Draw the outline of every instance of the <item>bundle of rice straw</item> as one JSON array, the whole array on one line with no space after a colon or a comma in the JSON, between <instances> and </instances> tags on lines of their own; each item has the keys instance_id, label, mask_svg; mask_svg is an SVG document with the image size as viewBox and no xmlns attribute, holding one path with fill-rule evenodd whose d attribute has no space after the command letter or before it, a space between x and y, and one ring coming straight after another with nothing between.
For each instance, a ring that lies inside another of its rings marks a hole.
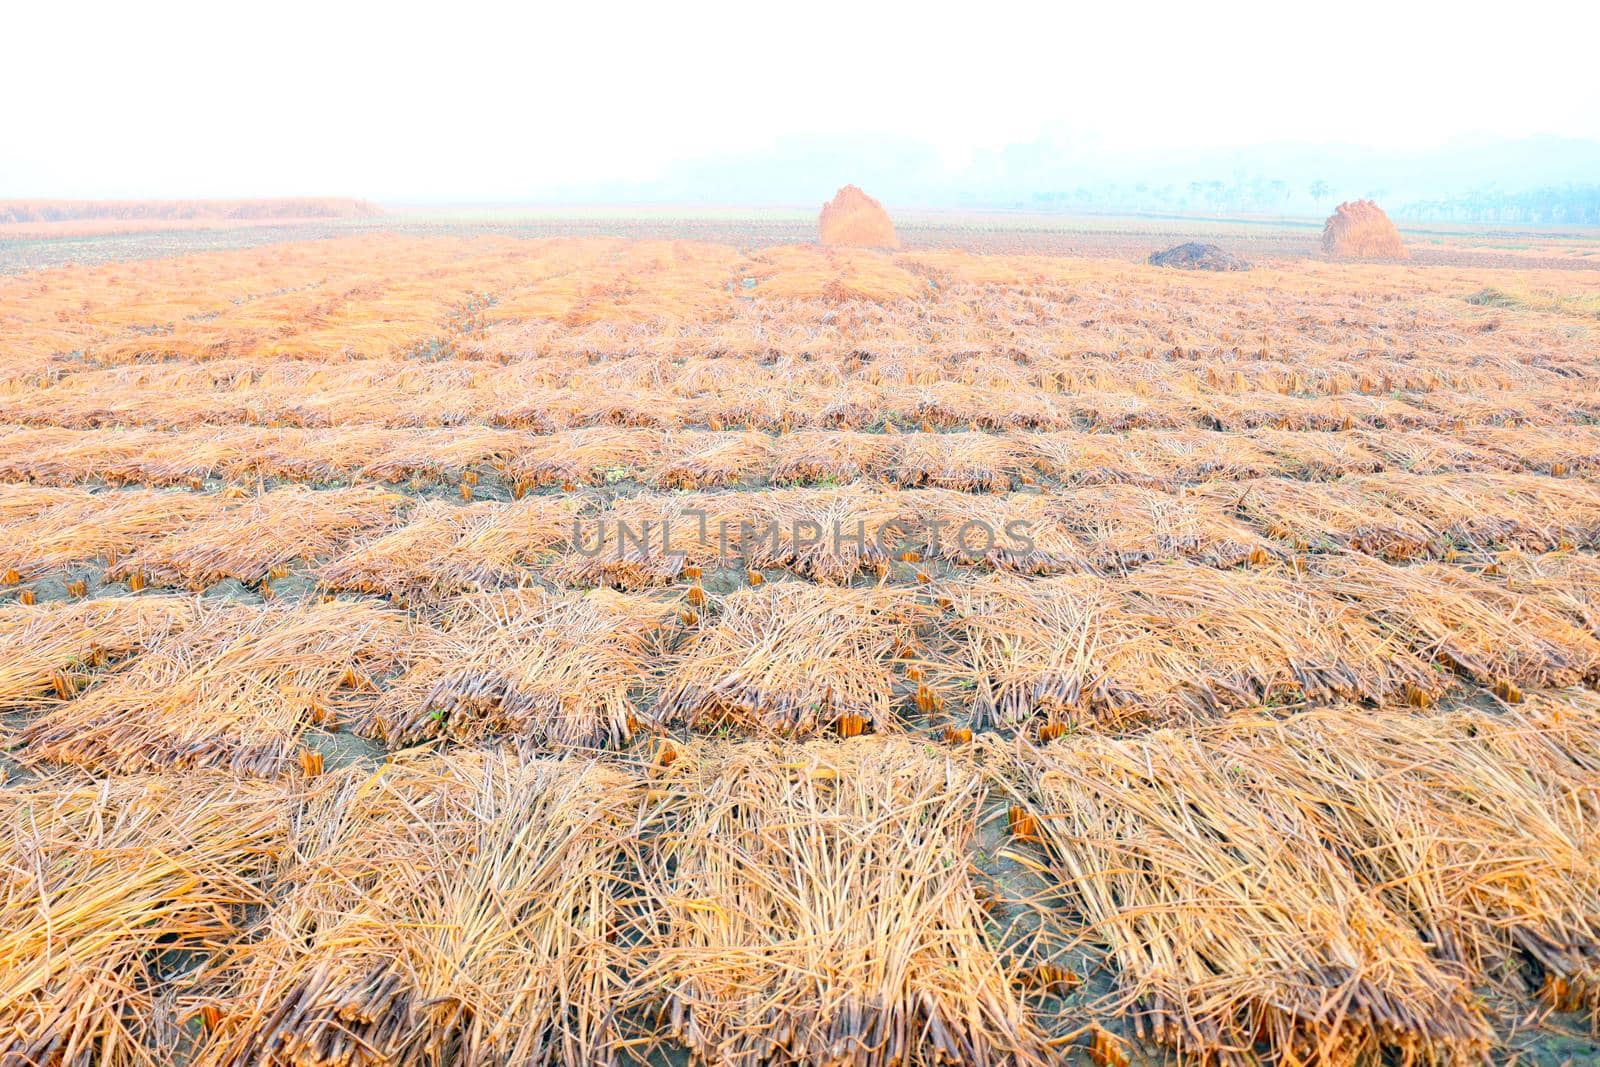
<instances>
[{"instance_id":1,"label":"bundle of rice straw","mask_svg":"<svg viewBox=\"0 0 1600 1067\"><path fill-rule=\"evenodd\" d=\"M41 428L7 436L5 460L0 460L0 475L58 484L100 479L114 486L133 483L166 484L201 481L215 470L219 459L230 455L230 431L209 430L181 437L154 429L72 431L55 428Z\"/></svg>"},{"instance_id":2,"label":"bundle of rice straw","mask_svg":"<svg viewBox=\"0 0 1600 1067\"><path fill-rule=\"evenodd\" d=\"M758 377L746 387L740 389L723 370L722 377L708 388L706 394L697 394L685 417L715 430L731 427L768 433L785 433L798 424L809 424L813 413L810 409L811 394L790 379L773 382L771 378ZM686 382L678 386L681 391L689 386ZM727 361L718 361L725 367Z\"/></svg>"},{"instance_id":3,"label":"bundle of rice straw","mask_svg":"<svg viewBox=\"0 0 1600 1067\"><path fill-rule=\"evenodd\" d=\"M1350 474L1368 473L1380 470L1384 467L1384 460L1366 447L1361 437L1353 433L1332 433L1312 431L1261 430L1254 435L1254 440L1277 459L1279 472L1301 478L1328 479Z\"/></svg>"},{"instance_id":4,"label":"bundle of rice straw","mask_svg":"<svg viewBox=\"0 0 1600 1067\"><path fill-rule=\"evenodd\" d=\"M1059 481L1064 486L1107 484L1131 484L1165 487L1175 481L1171 469L1157 457L1142 455L1139 450L1127 447L1135 437L1071 431L1026 434L1018 444L1025 457L1044 474Z\"/></svg>"},{"instance_id":5,"label":"bundle of rice straw","mask_svg":"<svg viewBox=\"0 0 1600 1067\"><path fill-rule=\"evenodd\" d=\"M889 469L890 476L899 485L910 487L926 486L964 491L1004 492L1012 487L1013 475L1021 471L1025 465L1014 444L1006 438L979 432L917 433L901 436Z\"/></svg>"},{"instance_id":6,"label":"bundle of rice straw","mask_svg":"<svg viewBox=\"0 0 1600 1067\"><path fill-rule=\"evenodd\" d=\"M1352 480L1352 488L1409 516L1429 530L1442 543L1481 550L1503 547L1540 551L1576 545L1593 545L1600 536L1600 490L1584 481L1527 474L1491 472L1422 476L1395 472Z\"/></svg>"},{"instance_id":7,"label":"bundle of rice straw","mask_svg":"<svg viewBox=\"0 0 1600 1067\"><path fill-rule=\"evenodd\" d=\"M864 389L858 384L853 383L852 387L811 399L817 410L814 418L807 421L807 425L819 428L842 430L860 430L878 420L883 414L873 392ZM884 428L892 429L892 425Z\"/></svg>"},{"instance_id":8,"label":"bundle of rice straw","mask_svg":"<svg viewBox=\"0 0 1600 1067\"><path fill-rule=\"evenodd\" d=\"M1349 549L1402 560L1425 554L1432 548L1437 533L1353 478L1329 483L1303 482L1282 478L1262 478L1240 483L1212 483L1202 490L1234 513L1260 527L1269 537L1286 542L1297 551L1327 551Z\"/></svg>"},{"instance_id":9,"label":"bundle of rice straw","mask_svg":"<svg viewBox=\"0 0 1600 1067\"><path fill-rule=\"evenodd\" d=\"M428 501L415 508L402 526L351 549L318 569L318 581L326 588L386 594L403 599L436 599L467 591L532 581L534 565L556 559L559 551L571 538L582 502L569 498L540 496L509 503L487 501L468 505Z\"/></svg>"},{"instance_id":10,"label":"bundle of rice straw","mask_svg":"<svg viewBox=\"0 0 1600 1067\"><path fill-rule=\"evenodd\" d=\"M786 581L731 593L722 603L722 614L669 658L662 694L652 713L662 723L684 720L697 725L725 721L786 734L808 734L831 726L845 734L896 729L892 709L896 676L890 661L918 646L916 628L929 614L902 591L889 588L829 588Z\"/></svg>"},{"instance_id":11,"label":"bundle of rice straw","mask_svg":"<svg viewBox=\"0 0 1600 1067\"><path fill-rule=\"evenodd\" d=\"M853 486L836 489L777 489L743 495L718 508L722 522L738 522L736 546L746 568L784 567L803 577L826 584L845 584L864 571L885 574L891 554L882 545L893 547L914 516L915 500L902 494Z\"/></svg>"},{"instance_id":12,"label":"bundle of rice straw","mask_svg":"<svg viewBox=\"0 0 1600 1067\"><path fill-rule=\"evenodd\" d=\"M1363 427L1398 424L1437 424L1440 419L1401 402L1349 396L1288 396L1273 392L1249 392L1235 396L1204 394L1191 407L1200 424L1228 432L1256 431L1271 428L1292 432L1341 432Z\"/></svg>"},{"instance_id":13,"label":"bundle of rice straw","mask_svg":"<svg viewBox=\"0 0 1600 1067\"><path fill-rule=\"evenodd\" d=\"M0 528L9 528L10 523L31 518L40 513L64 504L93 500L95 495L87 490L74 487L61 487L23 483L0 485Z\"/></svg>"},{"instance_id":14,"label":"bundle of rice straw","mask_svg":"<svg viewBox=\"0 0 1600 1067\"><path fill-rule=\"evenodd\" d=\"M440 562L441 585L465 588L524 583L532 577L531 569L553 560L568 543L583 502L574 498L544 496L495 505L485 511L482 521L466 526L459 540Z\"/></svg>"},{"instance_id":15,"label":"bundle of rice straw","mask_svg":"<svg viewBox=\"0 0 1600 1067\"><path fill-rule=\"evenodd\" d=\"M348 478L357 471L364 477L395 481L410 474L390 462L390 457L399 451L408 431L373 426L354 426L312 431L291 429L253 430L257 436L252 448L230 469L233 476L243 479L273 479L302 482L330 482Z\"/></svg>"},{"instance_id":16,"label":"bundle of rice straw","mask_svg":"<svg viewBox=\"0 0 1600 1067\"><path fill-rule=\"evenodd\" d=\"M1205 702L1194 679L1201 669L1194 656L1147 627L1142 619L1126 610L1115 585L1095 576L1071 576L1027 581L995 574L969 582L944 584L936 590L953 615L949 630L955 640L938 669L954 683L972 684L970 713L973 727L1018 727L1042 713L1055 723L1090 717L1105 726L1147 716L1204 710Z\"/></svg>"},{"instance_id":17,"label":"bundle of rice straw","mask_svg":"<svg viewBox=\"0 0 1600 1067\"><path fill-rule=\"evenodd\" d=\"M761 432L748 431L737 433L701 433L667 436L663 454L648 473L649 480L659 488L696 490L729 486L762 480L770 466L772 453L772 438Z\"/></svg>"},{"instance_id":18,"label":"bundle of rice straw","mask_svg":"<svg viewBox=\"0 0 1600 1067\"><path fill-rule=\"evenodd\" d=\"M730 547L723 539L737 537L737 522L727 523L717 512L731 494L652 494L618 499L601 511L568 524L568 549L540 569L543 578L558 585L605 586L631 590L666 584L681 576L686 567L712 567Z\"/></svg>"},{"instance_id":19,"label":"bundle of rice straw","mask_svg":"<svg viewBox=\"0 0 1600 1067\"><path fill-rule=\"evenodd\" d=\"M552 435L571 426L570 418L571 398L555 388L531 388L513 397L493 397L497 402L483 411L483 417L493 426L514 428L542 435ZM594 407L584 407L584 412L594 412Z\"/></svg>"},{"instance_id":20,"label":"bundle of rice straw","mask_svg":"<svg viewBox=\"0 0 1600 1067\"><path fill-rule=\"evenodd\" d=\"M913 387L885 390L879 405L885 409L885 418L920 430L911 437L928 439L947 435L934 432L941 430L962 430L957 436L965 439L965 443L955 447L955 455L965 455L969 446L981 446L984 436L999 444L1002 440L980 431L1005 420L986 417L990 396L981 398L969 382L944 380L936 364L912 364L906 373L897 376L887 373L888 368L874 368L873 376L880 381L905 382ZM932 455L936 457L942 453L935 443ZM980 418L990 426L979 426Z\"/></svg>"},{"instance_id":21,"label":"bundle of rice straw","mask_svg":"<svg viewBox=\"0 0 1600 1067\"><path fill-rule=\"evenodd\" d=\"M1346 708L1311 712L1280 722L1249 723L1220 733L1217 744L1298 790L1310 802L1304 807L1325 822L1322 839L1335 844L1363 882L1378 888L1385 902L1417 927L1441 958L1463 964L1481 979L1515 987L1517 978L1529 977L1555 1007L1600 1012L1600 853L1592 819L1600 793L1596 766L1573 759L1561 744L1576 732L1589 753L1600 752L1600 718L1593 695L1579 694L1570 700L1548 699L1540 710L1494 714L1471 708L1434 716L1405 717ZM1562 728L1547 720L1558 706L1568 722Z\"/></svg>"},{"instance_id":22,"label":"bundle of rice straw","mask_svg":"<svg viewBox=\"0 0 1600 1067\"><path fill-rule=\"evenodd\" d=\"M929 557L960 565L979 564L1024 574L1054 574L1092 570L1086 543L1061 521L1060 510L1047 495L1023 492L1000 496L978 497L946 490L927 490L902 493L907 511L919 521L918 537Z\"/></svg>"},{"instance_id":23,"label":"bundle of rice straw","mask_svg":"<svg viewBox=\"0 0 1600 1067\"><path fill-rule=\"evenodd\" d=\"M1564 426L1545 428L1521 426L1477 426L1465 429L1471 444L1509 461L1512 467L1558 476L1569 473L1591 472L1600 466L1600 436L1595 426Z\"/></svg>"},{"instance_id":24,"label":"bundle of rice straw","mask_svg":"<svg viewBox=\"0 0 1600 1067\"><path fill-rule=\"evenodd\" d=\"M1499 468L1505 463L1485 445L1450 434L1423 430L1382 430L1378 431L1358 431L1355 436L1366 448L1379 457L1384 467L1420 474L1475 472Z\"/></svg>"},{"instance_id":25,"label":"bundle of rice straw","mask_svg":"<svg viewBox=\"0 0 1600 1067\"><path fill-rule=\"evenodd\" d=\"M409 746L437 736L468 743L503 734L541 747L619 745L631 738L636 719L630 693L644 682L661 652L665 626L677 605L600 588L586 593L549 594L536 590L468 597L455 604L445 629L430 633L406 649L408 668L365 712L356 729L394 745Z\"/></svg>"},{"instance_id":26,"label":"bundle of rice straw","mask_svg":"<svg viewBox=\"0 0 1600 1067\"><path fill-rule=\"evenodd\" d=\"M197 590L230 577L248 585L260 582L272 572L300 561L330 556L357 535L389 522L406 501L398 494L367 488L317 490L291 486L249 498L219 515L196 520L162 540L147 545L107 572L110 579L140 573L161 584L185 583Z\"/></svg>"},{"instance_id":27,"label":"bundle of rice straw","mask_svg":"<svg viewBox=\"0 0 1600 1067\"><path fill-rule=\"evenodd\" d=\"M1438 660L1484 684L1506 687L1561 687L1600 677L1600 640L1536 597L1509 592L1505 588L1443 563L1394 566L1369 557L1341 556L1319 561L1311 580L1313 587L1345 600L1389 630L1420 655Z\"/></svg>"},{"instance_id":28,"label":"bundle of rice straw","mask_svg":"<svg viewBox=\"0 0 1600 1067\"><path fill-rule=\"evenodd\" d=\"M361 468L362 475L391 482L419 476L455 480L467 472L480 467L501 466L527 444L529 437L525 433L479 426L419 431L395 435L381 456L372 457Z\"/></svg>"},{"instance_id":29,"label":"bundle of rice straw","mask_svg":"<svg viewBox=\"0 0 1600 1067\"><path fill-rule=\"evenodd\" d=\"M635 987L695 1060L753 1067L764 1063L858 1064L864 1067L949 1063L1030 1065L1053 1062L990 938L968 855L974 844L984 785L971 766L907 741L865 738L852 742L704 744L690 747L659 778L669 816L646 876L661 913L647 945L650 963Z\"/></svg>"},{"instance_id":30,"label":"bundle of rice straw","mask_svg":"<svg viewBox=\"0 0 1600 1067\"><path fill-rule=\"evenodd\" d=\"M1203 1061L1231 1064L1351 1063L1392 1053L1406 1062L1477 1058L1486 1049L1490 1031L1461 969L1439 962L1408 923L1391 913L1334 853L1317 845L1320 826L1294 782L1286 782L1181 733L1164 730L1134 738L1091 736L1020 753L1017 761L1037 829L1068 901L1087 921L1089 935L1109 947L1122 991L1121 1006L1131 1012L1137 1031Z\"/></svg>"},{"instance_id":31,"label":"bundle of rice straw","mask_svg":"<svg viewBox=\"0 0 1600 1067\"><path fill-rule=\"evenodd\" d=\"M441 574L464 532L498 510L501 505L491 502L462 505L427 499L411 510L402 526L351 548L317 569L318 584L327 589L356 591L405 599L426 595L439 596L465 591L465 587Z\"/></svg>"},{"instance_id":32,"label":"bundle of rice straw","mask_svg":"<svg viewBox=\"0 0 1600 1067\"><path fill-rule=\"evenodd\" d=\"M300 823L289 868L274 907L215 973L208 996L194 1006L216 1020L210 1040L194 1061L203 1067L275 1064L314 1067L442 1064L481 1067L504 1064L613 1063L617 1004L627 988L628 942L635 940L638 910L630 882L644 823L642 781L619 770L579 759L523 761L509 754L475 753L397 759L371 774L353 767L330 778Z\"/></svg>"},{"instance_id":33,"label":"bundle of rice straw","mask_svg":"<svg viewBox=\"0 0 1600 1067\"><path fill-rule=\"evenodd\" d=\"M1224 571L1175 564L1146 567L1122 583L1126 593L1125 609L1170 634L1169 640L1188 650L1200 662L1199 688L1215 706L1247 707L1285 698L1324 703L1336 700L1420 701L1438 696L1450 682L1399 640L1369 620L1359 606L1345 603L1320 585L1295 579L1287 569Z\"/></svg>"},{"instance_id":34,"label":"bundle of rice straw","mask_svg":"<svg viewBox=\"0 0 1600 1067\"><path fill-rule=\"evenodd\" d=\"M1064 528L1084 540L1087 563L1101 572L1115 573L1155 560L1192 559L1210 566L1231 567L1248 562L1262 565L1283 552L1225 514L1219 503L1200 495L1178 495L1136 486L1107 486L1077 489L1051 496L1045 512Z\"/></svg>"},{"instance_id":35,"label":"bundle of rice straw","mask_svg":"<svg viewBox=\"0 0 1600 1067\"><path fill-rule=\"evenodd\" d=\"M949 642L939 650L934 671L951 688L970 689L973 725L1016 727L1041 714L1059 724L1118 726L1135 719L1208 718L1225 709L1288 701L1433 699L1449 681L1375 628L1354 609L1278 573L1222 572L1189 565L1148 567L1128 579L1112 580L1087 575L1028 580L999 575L936 586L935 595L950 613Z\"/></svg>"},{"instance_id":36,"label":"bundle of rice straw","mask_svg":"<svg viewBox=\"0 0 1600 1067\"><path fill-rule=\"evenodd\" d=\"M1562 799L1558 809L1578 820L1577 827L1587 833L1600 822L1600 695L1585 686L1562 690L1530 693L1524 703L1512 708L1496 709L1508 722L1528 724L1529 730L1486 731L1483 739L1510 764L1539 769L1551 784L1552 791Z\"/></svg>"},{"instance_id":37,"label":"bundle of rice straw","mask_svg":"<svg viewBox=\"0 0 1600 1067\"><path fill-rule=\"evenodd\" d=\"M1134 470L1151 469L1167 472L1171 482L1183 484L1213 479L1239 480L1284 472L1284 456L1259 437L1194 430L1173 431L1132 431L1124 441L1125 463L1135 464ZM1132 477L1111 480L1151 485L1155 488L1171 488Z\"/></svg>"},{"instance_id":38,"label":"bundle of rice straw","mask_svg":"<svg viewBox=\"0 0 1600 1067\"><path fill-rule=\"evenodd\" d=\"M1185 406L1152 400L1147 389L1142 394L1113 391L1098 391L1073 395L1067 398L1069 413L1075 424L1086 424L1098 432L1117 432L1141 429L1179 429L1191 427L1198 421L1214 426L1214 421L1197 420Z\"/></svg>"},{"instance_id":39,"label":"bundle of rice straw","mask_svg":"<svg viewBox=\"0 0 1600 1067\"><path fill-rule=\"evenodd\" d=\"M1408 259L1409 255L1393 222L1371 199L1342 202L1326 221L1322 239L1323 252L1337 258Z\"/></svg>"},{"instance_id":40,"label":"bundle of rice straw","mask_svg":"<svg viewBox=\"0 0 1600 1067\"><path fill-rule=\"evenodd\" d=\"M347 705L372 689L372 677L388 669L407 632L404 617L371 603L335 601L310 605L206 605L186 627L157 642L82 696L49 709L20 732L26 762L49 760L116 773L173 767L219 767L240 774L276 775L299 757L299 742L309 724L337 721Z\"/></svg>"},{"instance_id":41,"label":"bundle of rice straw","mask_svg":"<svg viewBox=\"0 0 1600 1067\"><path fill-rule=\"evenodd\" d=\"M652 431L595 426L530 439L503 464L503 475L517 494L539 487L603 483L610 476L632 476L659 452L662 435Z\"/></svg>"},{"instance_id":42,"label":"bundle of rice straw","mask_svg":"<svg viewBox=\"0 0 1600 1067\"><path fill-rule=\"evenodd\" d=\"M142 1067L172 1061L172 1049L164 1045L157 1002L167 982L189 968L191 955L218 949L237 936L247 908L261 905L288 836L290 803L274 788L213 773L90 782L73 776L39 779L0 790L0 951L5 979L0 985L0 1061L9 1064L97 1064L106 1067Z\"/></svg>"},{"instance_id":43,"label":"bundle of rice straw","mask_svg":"<svg viewBox=\"0 0 1600 1067\"><path fill-rule=\"evenodd\" d=\"M225 514L234 502L220 496L156 490L130 490L88 494L14 519L0 527L0 584L13 584L77 565L102 560L114 564L123 554L154 541L189 523Z\"/></svg>"},{"instance_id":44,"label":"bundle of rice straw","mask_svg":"<svg viewBox=\"0 0 1600 1067\"><path fill-rule=\"evenodd\" d=\"M1484 573L1503 575L1506 586L1514 592L1532 595L1542 602L1565 612L1588 628L1590 632L1600 636L1600 558L1583 552L1561 551L1532 556L1513 551L1499 554L1490 561Z\"/></svg>"},{"instance_id":45,"label":"bundle of rice straw","mask_svg":"<svg viewBox=\"0 0 1600 1067\"><path fill-rule=\"evenodd\" d=\"M74 697L93 674L168 638L192 623L199 615L198 603L184 597L104 597L69 603L58 602L34 605L9 604L0 609L0 708L13 709Z\"/></svg>"},{"instance_id":46,"label":"bundle of rice straw","mask_svg":"<svg viewBox=\"0 0 1600 1067\"><path fill-rule=\"evenodd\" d=\"M879 475L885 471L893 439L884 435L851 431L805 430L779 435L774 441L770 482L781 485L792 484L820 485L849 482Z\"/></svg>"},{"instance_id":47,"label":"bundle of rice straw","mask_svg":"<svg viewBox=\"0 0 1600 1067\"><path fill-rule=\"evenodd\" d=\"M881 203L853 184L847 184L838 190L832 200L824 204L819 216L819 234L822 245L828 247L847 247L896 249L901 246L891 221Z\"/></svg>"}]
</instances>

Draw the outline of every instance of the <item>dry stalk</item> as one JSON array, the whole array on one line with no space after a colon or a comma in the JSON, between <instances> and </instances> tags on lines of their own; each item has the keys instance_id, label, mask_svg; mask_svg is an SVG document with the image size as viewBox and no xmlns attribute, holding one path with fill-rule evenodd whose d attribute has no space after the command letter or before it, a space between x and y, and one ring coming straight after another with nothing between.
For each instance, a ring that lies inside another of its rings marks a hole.
<instances>
[{"instance_id":1,"label":"dry stalk","mask_svg":"<svg viewBox=\"0 0 1600 1067\"><path fill-rule=\"evenodd\" d=\"M857 716L879 731L897 729L892 710L896 676L890 662L917 644L915 628L928 614L902 591L882 587L838 589L785 582L731 593L723 602L722 614L669 658L661 696L653 712L661 722L717 723L725 720L788 734L809 734Z\"/></svg>"},{"instance_id":2,"label":"dry stalk","mask_svg":"<svg viewBox=\"0 0 1600 1067\"><path fill-rule=\"evenodd\" d=\"M1406 1059L1477 1059L1491 1035L1463 972L1436 960L1408 923L1395 916L1332 852L1317 845L1319 824L1301 800L1300 787L1181 733L1160 731L1137 738L1092 737L1023 752L1018 759L1053 870L1089 924L1088 936L1107 944L1118 971L1124 1003L1141 1033L1205 1061L1244 1064L1262 1058L1271 1063L1351 1063L1390 1050Z\"/></svg>"},{"instance_id":3,"label":"dry stalk","mask_svg":"<svg viewBox=\"0 0 1600 1067\"><path fill-rule=\"evenodd\" d=\"M407 648L408 669L365 712L355 728L397 746L409 746L438 736L465 743L505 735L540 747L622 745L632 736L637 722L631 695L648 677L664 643L666 622L675 617L675 605L604 589L551 596L535 590L468 598L454 606L447 629L431 632Z\"/></svg>"},{"instance_id":4,"label":"dry stalk","mask_svg":"<svg viewBox=\"0 0 1600 1067\"><path fill-rule=\"evenodd\" d=\"M637 994L698 1061L755 1066L770 1062L862 1064L1044 1064L1051 1059L985 929L986 916L967 855L973 844L984 789L971 765L905 741L869 739L842 744L708 744L692 747L659 774L671 820L647 874L661 911Z\"/></svg>"},{"instance_id":5,"label":"dry stalk","mask_svg":"<svg viewBox=\"0 0 1600 1067\"><path fill-rule=\"evenodd\" d=\"M108 1067L155 1067L173 1060L155 1020L156 1002L167 980L192 965L191 954L218 950L237 936L247 908L260 906L288 838L290 804L282 791L215 773L90 781L68 776L26 782L0 791L0 968L0 1061L9 1064L96 1064Z\"/></svg>"},{"instance_id":6,"label":"dry stalk","mask_svg":"<svg viewBox=\"0 0 1600 1067\"><path fill-rule=\"evenodd\" d=\"M406 632L404 618L371 604L333 601L308 607L221 605L204 607L185 628L169 634L79 698L50 708L20 731L27 761L51 760L116 773L167 768L219 767L241 774L274 775L297 763L299 742L309 724L336 720L347 703L370 698L371 676L388 668Z\"/></svg>"},{"instance_id":7,"label":"dry stalk","mask_svg":"<svg viewBox=\"0 0 1600 1067\"><path fill-rule=\"evenodd\" d=\"M210 991L192 1009L215 1019L212 1037L195 1062L206 1067L265 1065L308 1067L609 1063L618 1039L617 1004L628 990L631 929L637 924L636 888L629 883L645 810L639 778L584 760L520 760L507 754L471 753L397 760L372 773L354 768L326 778L318 798L302 819L290 866L271 912L216 972Z\"/></svg>"}]
</instances>

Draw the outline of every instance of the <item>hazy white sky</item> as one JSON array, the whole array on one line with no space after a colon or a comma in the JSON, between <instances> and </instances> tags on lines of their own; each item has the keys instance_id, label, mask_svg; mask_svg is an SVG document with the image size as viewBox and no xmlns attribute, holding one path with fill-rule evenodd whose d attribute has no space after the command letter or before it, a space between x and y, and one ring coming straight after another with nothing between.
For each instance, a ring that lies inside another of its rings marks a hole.
<instances>
[{"instance_id":1,"label":"hazy white sky","mask_svg":"<svg viewBox=\"0 0 1600 1067\"><path fill-rule=\"evenodd\" d=\"M1545 133L1600 139L1595 50L1600 37L1600 5L1590 0L1482 4L1166 2L1074 4L699 3L506 5L469 1L435 5L118 3L16 4L6 13L0 79L0 196L355 194L383 198L505 198L576 183L652 177L677 160L760 151L784 135L887 133L927 141L953 163L982 148L1035 139L1047 130L1093 140L1110 151L1300 140L1400 147L1480 133L1511 136Z\"/></svg>"}]
</instances>

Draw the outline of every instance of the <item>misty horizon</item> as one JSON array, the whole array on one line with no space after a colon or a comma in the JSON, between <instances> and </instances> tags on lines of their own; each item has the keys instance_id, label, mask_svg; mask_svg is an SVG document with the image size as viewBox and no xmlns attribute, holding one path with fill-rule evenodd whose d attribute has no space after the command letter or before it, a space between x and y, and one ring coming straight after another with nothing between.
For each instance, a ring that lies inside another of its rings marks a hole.
<instances>
[{"instance_id":1,"label":"misty horizon","mask_svg":"<svg viewBox=\"0 0 1600 1067\"><path fill-rule=\"evenodd\" d=\"M0 155L0 198L217 198L347 195L390 204L817 204L848 181L901 208L1108 209L1317 214L1343 199L1380 196L1396 209L1496 190L1506 195L1600 181L1600 109L1594 108L1587 52L1600 27L1598 11L1537 2L1489 25L1470 7L1439 15L1369 2L1318 12L1257 3L1211 12L1170 4L1131 13L999 7L979 18L921 7L814 5L803 12L712 3L685 10L507 12L468 4L444 18L291 3L260 13L174 2L136 10L97 4L81 14L67 66L52 49L17 49L0 74L8 98L43 100L10 116ZM18 11L13 40L54 40L66 28L43 8Z\"/></svg>"},{"instance_id":2,"label":"misty horizon","mask_svg":"<svg viewBox=\"0 0 1600 1067\"><path fill-rule=\"evenodd\" d=\"M809 212L843 183L859 184L898 210L1218 214L1319 217L1346 199L1379 199L1399 218L1439 219L1453 209L1472 221L1599 222L1600 141L1544 136L1512 140L1466 136L1430 149L1380 151L1345 145L1288 142L1161 154L1106 151L1092 140L1057 131L1036 140L982 151L954 164L939 160L935 145L906 138L788 137L766 152L706 156L679 161L654 178L550 186L518 196L374 196L364 190L293 190L292 196L337 193L403 210L641 207ZM1524 212L1499 220L1494 209L1540 191L1583 207L1543 218ZM233 190L217 189L198 197L176 196L159 199L236 198ZM35 194L18 199L99 199ZM247 198L278 196L278 190L251 190Z\"/></svg>"}]
</instances>

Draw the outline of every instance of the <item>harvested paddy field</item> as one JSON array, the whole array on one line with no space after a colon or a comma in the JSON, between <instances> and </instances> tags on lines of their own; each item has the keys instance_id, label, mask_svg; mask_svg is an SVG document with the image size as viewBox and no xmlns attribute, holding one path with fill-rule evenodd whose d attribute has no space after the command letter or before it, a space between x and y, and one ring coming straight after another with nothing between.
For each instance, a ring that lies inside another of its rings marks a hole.
<instances>
[{"instance_id":1,"label":"harvested paddy field","mask_svg":"<svg viewBox=\"0 0 1600 1067\"><path fill-rule=\"evenodd\" d=\"M1324 261L1264 240L1247 271L1175 273L1127 256L1030 255L922 223L900 226L901 253L729 241L373 232L0 275L0 913L0 1065L976 1064L1555 1064L1600 1056L1600 324L1600 274L1581 262L1511 269L1423 248L1406 264Z\"/></svg>"}]
</instances>

